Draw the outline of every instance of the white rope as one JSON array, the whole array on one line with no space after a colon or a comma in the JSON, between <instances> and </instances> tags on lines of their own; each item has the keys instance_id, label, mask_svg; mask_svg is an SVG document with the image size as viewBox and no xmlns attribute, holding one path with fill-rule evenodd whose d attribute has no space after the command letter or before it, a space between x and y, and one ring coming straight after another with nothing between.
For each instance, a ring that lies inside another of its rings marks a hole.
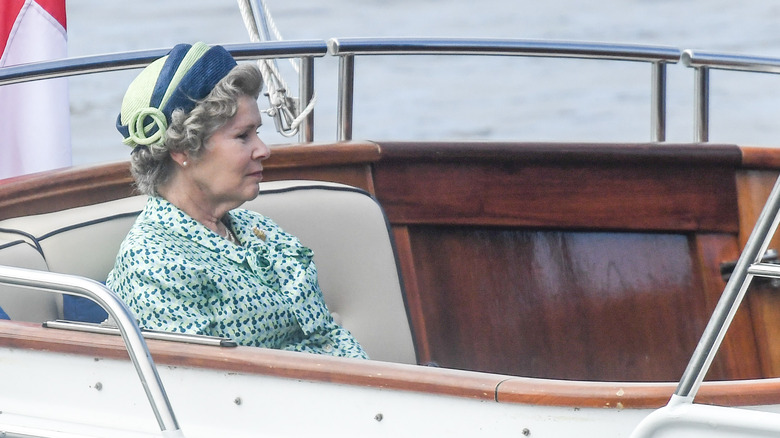
<instances>
[{"instance_id":1,"label":"white rope","mask_svg":"<svg viewBox=\"0 0 780 438\"><path fill-rule=\"evenodd\" d=\"M274 38L278 41L280 41L284 39L281 34L264 0L258 0L263 9L263 13L266 19L266 22ZM288 58L289 61L296 73L299 73L299 65L298 61L294 58Z\"/></svg>"},{"instance_id":2,"label":"white rope","mask_svg":"<svg viewBox=\"0 0 780 438\"><path fill-rule=\"evenodd\" d=\"M262 59L257 61L268 91L270 107L266 112L277 120L277 131L284 136L290 137L297 134L300 126L308 115L313 111L316 100L315 94L306 107L296 117L294 101L287 95L289 88L272 59ZM261 42L260 30L251 5L250 0L238 0L238 4L245 26L249 33L250 41L255 42ZM258 0L263 9L263 13L269 28L277 40L283 39L263 0ZM290 57L290 62L297 74L300 66ZM283 121L289 122L289 128L284 127Z\"/></svg>"}]
</instances>

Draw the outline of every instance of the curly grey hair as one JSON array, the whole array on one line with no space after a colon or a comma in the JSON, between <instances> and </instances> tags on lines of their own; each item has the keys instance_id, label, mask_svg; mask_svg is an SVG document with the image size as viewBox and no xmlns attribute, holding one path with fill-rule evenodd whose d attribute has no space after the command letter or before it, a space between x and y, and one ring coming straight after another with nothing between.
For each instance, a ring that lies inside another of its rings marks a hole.
<instances>
[{"instance_id":1,"label":"curly grey hair","mask_svg":"<svg viewBox=\"0 0 780 438\"><path fill-rule=\"evenodd\" d=\"M262 88L263 82L259 69L253 64L239 64L224 77L203 100L197 103L193 110L186 114L179 108L172 113L170 126L167 128L164 141L153 145L136 147L131 154L131 173L135 181L137 189L144 194L155 196L159 195L158 188L167 182L172 173L174 162L169 152L187 152L190 156L197 157L203 153L207 140L237 112L239 97L250 96L257 99Z\"/></svg>"}]
</instances>

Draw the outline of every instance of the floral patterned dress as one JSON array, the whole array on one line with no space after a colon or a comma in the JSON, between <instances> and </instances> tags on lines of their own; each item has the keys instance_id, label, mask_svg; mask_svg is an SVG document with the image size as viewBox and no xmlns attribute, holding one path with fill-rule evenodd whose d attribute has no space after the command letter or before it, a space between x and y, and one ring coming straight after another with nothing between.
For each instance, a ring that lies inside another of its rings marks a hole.
<instances>
[{"instance_id":1,"label":"floral patterned dress","mask_svg":"<svg viewBox=\"0 0 780 438\"><path fill-rule=\"evenodd\" d=\"M142 328L225 337L244 345L332 355L346 357L367 358L366 353L350 333L335 323L324 302L317 280L317 274L312 251L269 219L252 211L237 209L228 213L229 224L241 245L236 245L221 237L161 197L150 197L146 206L122 244L114 268L108 276L107 285L119 295L135 314Z\"/></svg>"}]
</instances>

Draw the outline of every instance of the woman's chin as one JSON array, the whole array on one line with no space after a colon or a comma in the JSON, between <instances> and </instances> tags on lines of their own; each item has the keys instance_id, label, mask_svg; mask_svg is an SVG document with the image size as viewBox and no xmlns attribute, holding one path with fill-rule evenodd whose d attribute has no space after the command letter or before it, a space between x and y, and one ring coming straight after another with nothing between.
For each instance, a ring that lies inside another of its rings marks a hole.
<instances>
[{"instance_id":1,"label":"woman's chin","mask_svg":"<svg viewBox=\"0 0 780 438\"><path fill-rule=\"evenodd\" d=\"M248 188L245 192L245 196L244 198L245 202L253 200L259 195L259 185L255 183L252 187Z\"/></svg>"}]
</instances>

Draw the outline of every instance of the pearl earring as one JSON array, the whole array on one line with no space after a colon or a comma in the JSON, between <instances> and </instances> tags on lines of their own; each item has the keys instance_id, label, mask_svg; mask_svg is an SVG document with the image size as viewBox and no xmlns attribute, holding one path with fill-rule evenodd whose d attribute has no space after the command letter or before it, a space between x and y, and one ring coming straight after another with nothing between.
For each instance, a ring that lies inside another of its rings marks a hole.
<instances>
[{"instance_id":1,"label":"pearl earring","mask_svg":"<svg viewBox=\"0 0 780 438\"><path fill-rule=\"evenodd\" d=\"M188 161L183 161L182 166L185 167L186 167L188 163L186 162Z\"/></svg>"}]
</instances>

